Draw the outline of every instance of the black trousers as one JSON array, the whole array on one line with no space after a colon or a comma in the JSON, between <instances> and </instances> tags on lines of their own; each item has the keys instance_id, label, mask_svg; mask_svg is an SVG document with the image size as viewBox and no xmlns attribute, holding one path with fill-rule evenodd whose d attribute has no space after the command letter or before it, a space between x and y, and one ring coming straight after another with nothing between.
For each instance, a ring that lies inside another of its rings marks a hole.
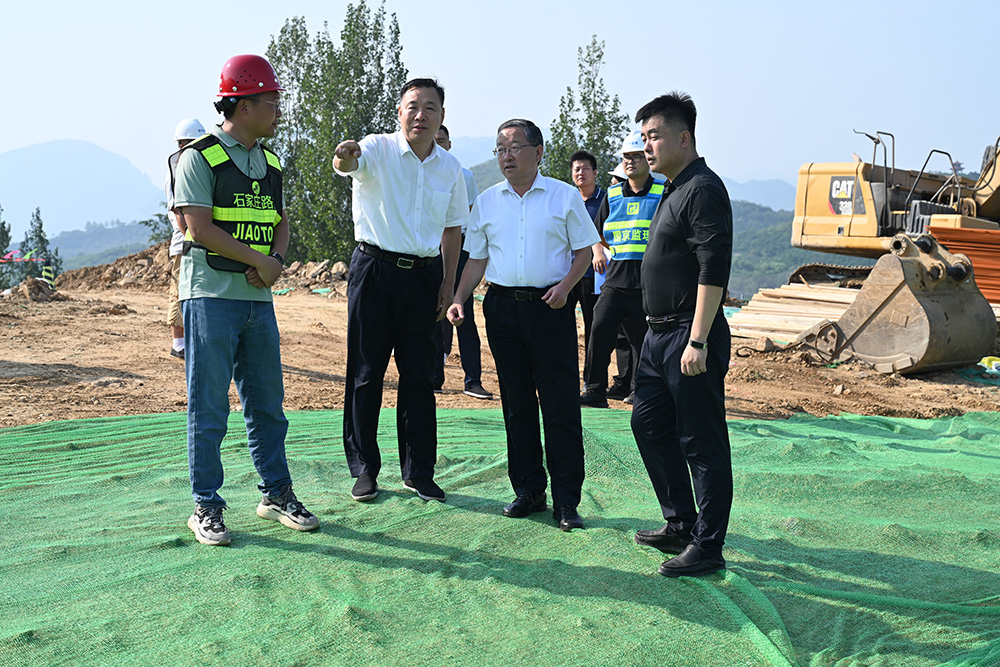
<instances>
[{"instance_id":1,"label":"black trousers","mask_svg":"<svg viewBox=\"0 0 1000 667\"><path fill-rule=\"evenodd\" d=\"M474 317L474 300L471 294L463 305L465 317L463 324L457 328L458 343L462 367L465 374L464 383L465 389L474 384L481 384L481 344ZM436 355L432 386L439 389L444 383L444 356L450 353L453 332L456 328L445 318L439 322L435 334ZM456 286L460 280L470 254L462 250L458 262L456 276Z\"/></svg>"},{"instance_id":2,"label":"black trousers","mask_svg":"<svg viewBox=\"0 0 1000 667\"><path fill-rule=\"evenodd\" d=\"M647 329L642 303L641 289L629 289L605 287L600 294L594 309L594 320L591 330L591 338L587 360L589 368L589 382L585 385L588 391L602 396L606 394L608 383L608 370L611 353L616 349L620 331L624 327L626 340L638 358ZM628 374L635 385L627 364L624 369L619 368L619 375Z\"/></svg>"},{"instance_id":3,"label":"black trousers","mask_svg":"<svg viewBox=\"0 0 1000 667\"><path fill-rule=\"evenodd\" d=\"M348 352L344 417L344 447L351 474L356 477L362 474L377 476L381 468L381 457L376 437L383 392L383 383L390 356L394 356L399 375L397 398L397 435L402 477L406 479L433 477L436 458L436 404L431 383L434 361L433 331L436 325L437 296L442 279L441 266L433 264L421 268L403 269L355 250L351 261L348 285Z\"/></svg>"},{"instance_id":4,"label":"black trousers","mask_svg":"<svg viewBox=\"0 0 1000 667\"><path fill-rule=\"evenodd\" d=\"M634 389L635 369L638 361L641 344L633 351L625 332L627 324L623 323L618 331L615 348L618 372L613 378L613 385L621 387L627 387L630 391Z\"/></svg>"},{"instance_id":5,"label":"black trousers","mask_svg":"<svg viewBox=\"0 0 1000 667\"><path fill-rule=\"evenodd\" d=\"M542 301L518 301L491 288L483 303L488 341L496 364L506 431L509 475L515 494L543 492L546 488L546 468L551 479L552 506L579 505L584 477L584 455L578 385L579 364L576 339L575 306L572 300L560 309L552 309ZM543 466L543 447L539 423L539 404L544 428L544 457L548 466Z\"/></svg>"},{"instance_id":6,"label":"black trousers","mask_svg":"<svg viewBox=\"0 0 1000 667\"><path fill-rule=\"evenodd\" d=\"M598 297L599 296L594 294L594 280L593 276L584 276L573 289L573 293L577 301L580 305L584 324L584 357L585 361L583 373L583 381L585 385L588 381L589 375L589 367L587 363L591 334L592 325L594 314L594 307Z\"/></svg>"},{"instance_id":7,"label":"black trousers","mask_svg":"<svg viewBox=\"0 0 1000 667\"><path fill-rule=\"evenodd\" d=\"M650 330L645 339L638 366L631 427L665 519L672 530L682 535L690 533L693 543L703 548L710 555L720 555L725 539L733 497L733 481L729 439L725 416L724 379L730 359L730 335L728 326L721 311L714 320L708 339L707 372L696 376L686 376L681 373L680 360L690 336L690 321L671 331L657 332Z\"/></svg>"}]
</instances>

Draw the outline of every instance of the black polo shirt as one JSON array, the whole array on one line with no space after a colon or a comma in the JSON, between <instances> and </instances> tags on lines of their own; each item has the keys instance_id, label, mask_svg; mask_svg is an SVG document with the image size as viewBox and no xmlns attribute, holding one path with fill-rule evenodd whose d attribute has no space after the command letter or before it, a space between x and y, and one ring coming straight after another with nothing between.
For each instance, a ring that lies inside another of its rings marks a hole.
<instances>
[{"instance_id":1,"label":"black polo shirt","mask_svg":"<svg viewBox=\"0 0 1000 667\"><path fill-rule=\"evenodd\" d=\"M607 266L604 285L608 287L627 289L637 289L641 288L640 277L640 270L641 260L618 260L612 259ZM643 198L647 195L655 182L653 176L649 175L642 189L638 192L633 192L627 179L622 184L622 197L627 198L636 197ZM603 226L610 213L609 199L605 197L595 218L595 223L603 238Z\"/></svg>"},{"instance_id":2,"label":"black polo shirt","mask_svg":"<svg viewBox=\"0 0 1000 667\"><path fill-rule=\"evenodd\" d=\"M719 286L725 289L728 285L732 256L732 210L728 193L722 181L706 164L704 158L698 158L686 167L666 188L662 199L652 219L647 247L641 265L641 281L644 309L647 315L659 317L695 311L698 284Z\"/></svg>"}]
</instances>

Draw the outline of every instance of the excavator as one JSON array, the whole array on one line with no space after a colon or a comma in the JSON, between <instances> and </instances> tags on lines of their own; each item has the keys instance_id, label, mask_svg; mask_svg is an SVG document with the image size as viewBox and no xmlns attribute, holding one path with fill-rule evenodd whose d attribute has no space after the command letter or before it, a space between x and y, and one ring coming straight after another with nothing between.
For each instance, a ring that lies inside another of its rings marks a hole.
<instances>
[{"instance_id":1,"label":"excavator","mask_svg":"<svg viewBox=\"0 0 1000 667\"><path fill-rule=\"evenodd\" d=\"M864 281L852 304L836 322L825 320L800 335L797 342L826 363L858 358L885 373L913 373L974 364L991 352L997 337L997 320L991 305L977 286L973 264L967 255L948 251L943 239L962 230L976 230L975 243L1000 244L1000 169L996 163L1000 138L986 150L978 180L962 177L948 152L932 150L919 171L895 169L895 138L889 133L864 134L875 144L871 163L855 156L855 162L806 164L799 170L791 246L817 251L877 259L872 268L815 265L795 271L791 279L806 282L809 275L825 273ZM950 175L926 171L934 154L944 155L952 166Z\"/></svg>"}]
</instances>

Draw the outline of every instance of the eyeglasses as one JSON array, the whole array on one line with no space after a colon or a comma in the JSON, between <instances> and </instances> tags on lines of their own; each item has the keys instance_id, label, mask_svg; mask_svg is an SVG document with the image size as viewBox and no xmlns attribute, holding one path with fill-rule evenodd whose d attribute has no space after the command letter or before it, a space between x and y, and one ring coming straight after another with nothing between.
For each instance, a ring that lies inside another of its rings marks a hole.
<instances>
[{"instance_id":1,"label":"eyeglasses","mask_svg":"<svg viewBox=\"0 0 1000 667\"><path fill-rule=\"evenodd\" d=\"M626 154L622 156L622 161L626 162L636 163L642 161L646 161L645 154L643 153L636 153L632 154Z\"/></svg>"},{"instance_id":2,"label":"eyeglasses","mask_svg":"<svg viewBox=\"0 0 1000 667\"><path fill-rule=\"evenodd\" d=\"M536 146L537 145L527 145L523 146L519 145L516 145L509 148L498 147L492 151L495 156L500 157L504 157L508 152L512 155L518 155L523 149Z\"/></svg>"},{"instance_id":3,"label":"eyeglasses","mask_svg":"<svg viewBox=\"0 0 1000 667\"><path fill-rule=\"evenodd\" d=\"M282 112L282 101L280 100L276 102L261 98L257 97L250 97L249 100L259 102L263 102L269 104L273 106L275 111L278 112Z\"/></svg>"}]
</instances>

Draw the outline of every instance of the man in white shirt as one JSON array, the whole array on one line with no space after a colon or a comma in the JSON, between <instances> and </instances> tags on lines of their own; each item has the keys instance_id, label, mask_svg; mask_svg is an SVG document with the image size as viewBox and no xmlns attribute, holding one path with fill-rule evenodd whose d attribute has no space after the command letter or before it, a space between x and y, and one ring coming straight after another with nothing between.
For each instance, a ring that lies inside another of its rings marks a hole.
<instances>
[{"instance_id":1,"label":"man in white shirt","mask_svg":"<svg viewBox=\"0 0 1000 667\"><path fill-rule=\"evenodd\" d=\"M351 475L357 479L350 495L358 502L377 497L381 457L376 439L384 376L393 350L399 377L397 396L397 425L401 472L405 487L425 500L445 501L445 494L433 480L436 457L436 415L432 381L435 351L433 333L436 321L442 319L454 295L454 279L461 246L461 227L470 213L465 183L458 160L435 144L435 135L444 118L444 90L434 79L414 79L403 84L398 112L401 130L393 134L369 135L359 141L347 140L337 145L333 164L339 175L353 177L353 213L358 247L352 255L348 287L348 352L344 420L344 446ZM440 253L444 270L432 260Z\"/></svg>"},{"instance_id":2,"label":"man in white shirt","mask_svg":"<svg viewBox=\"0 0 1000 667\"><path fill-rule=\"evenodd\" d=\"M168 171L166 175L164 189L166 197L167 215L173 229L168 252L171 262L171 271L168 306L168 324L171 328L172 342L170 356L183 360L185 356L183 318L178 290L181 259L183 255L183 244L186 228L181 228L178 218L173 210L174 202L172 174L176 168L179 157L179 151L191 142L205 134L205 130L199 120L191 118L180 121L174 130L178 151L168 157Z\"/></svg>"},{"instance_id":3,"label":"man in white shirt","mask_svg":"<svg viewBox=\"0 0 1000 667\"><path fill-rule=\"evenodd\" d=\"M471 255L447 317L458 326L465 317L463 302L485 276L490 286L483 304L488 339L497 367L507 438L509 476L517 498L503 509L504 516L519 517L546 510L546 472L543 461L538 409L540 402L545 428L545 457L551 482L554 517L563 531L584 527L577 510L584 476L584 459L580 406L576 394L579 370L575 312L572 290L591 263L591 246L600 239L576 188L537 173L544 149L541 131L530 121L514 118L498 128L496 155L506 182L491 187L477 198L470 217L465 248Z\"/></svg>"}]
</instances>

